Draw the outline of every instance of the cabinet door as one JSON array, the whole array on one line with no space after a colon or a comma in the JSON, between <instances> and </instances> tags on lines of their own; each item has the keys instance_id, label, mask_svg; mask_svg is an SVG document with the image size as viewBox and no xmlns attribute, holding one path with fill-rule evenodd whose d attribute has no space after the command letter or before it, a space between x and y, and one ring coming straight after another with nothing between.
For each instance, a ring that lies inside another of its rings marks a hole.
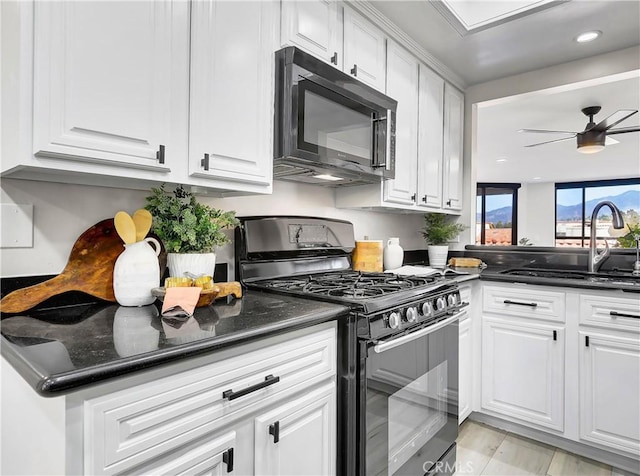
<instances>
[{"instance_id":1,"label":"cabinet door","mask_svg":"<svg viewBox=\"0 0 640 476\"><path fill-rule=\"evenodd\" d=\"M384 33L370 22L346 6L344 12L344 71L353 75L365 83L380 91L385 92L385 52L385 38Z\"/></svg>"},{"instance_id":2,"label":"cabinet door","mask_svg":"<svg viewBox=\"0 0 640 476\"><path fill-rule=\"evenodd\" d=\"M186 447L172 451L154 460L153 463L134 468L128 474L175 475L199 475L220 476L228 474L234 474L234 458L238 457L236 449L236 435L233 430L218 437L210 436Z\"/></svg>"},{"instance_id":3,"label":"cabinet door","mask_svg":"<svg viewBox=\"0 0 640 476\"><path fill-rule=\"evenodd\" d=\"M281 0L281 44L298 46L326 62L342 69L342 32L341 11L339 3L334 0Z\"/></svg>"},{"instance_id":4,"label":"cabinet door","mask_svg":"<svg viewBox=\"0 0 640 476\"><path fill-rule=\"evenodd\" d=\"M583 331L580 335L580 360L579 364L580 396L580 439L601 444L614 449L626 451L636 455L640 454L640 345L637 334L632 339Z\"/></svg>"},{"instance_id":5,"label":"cabinet door","mask_svg":"<svg viewBox=\"0 0 640 476\"><path fill-rule=\"evenodd\" d=\"M173 108L177 101L182 100L185 107L188 84L188 68L185 56L188 43L188 3L158 0L151 2L35 2L34 71L34 154L39 157L69 158L75 161L116 164L120 166L167 172L170 162L183 157L185 144L174 144L169 140L173 128L186 127L186 108ZM166 165L159 154L160 145L165 146ZM185 50L176 47L184 43Z\"/></svg>"},{"instance_id":6,"label":"cabinet door","mask_svg":"<svg viewBox=\"0 0 640 476\"><path fill-rule=\"evenodd\" d=\"M459 417L459 423L461 424L471 412L472 371L473 360L472 355L471 322L471 318L468 317L459 323L459 378L458 395Z\"/></svg>"},{"instance_id":7,"label":"cabinet door","mask_svg":"<svg viewBox=\"0 0 640 476\"><path fill-rule=\"evenodd\" d=\"M417 154L418 87L418 64L416 59L407 51L394 42L388 40L387 47L387 94L398 102L396 118L396 155L395 178L384 182L384 201L411 205L415 203L416 186Z\"/></svg>"},{"instance_id":8,"label":"cabinet door","mask_svg":"<svg viewBox=\"0 0 640 476\"><path fill-rule=\"evenodd\" d=\"M272 2L219 2L210 0L192 3L191 70L189 156L189 172L191 176L207 178L206 186L230 190L269 192L272 181L273 119L273 94L274 6Z\"/></svg>"},{"instance_id":9,"label":"cabinet door","mask_svg":"<svg viewBox=\"0 0 640 476\"><path fill-rule=\"evenodd\" d=\"M420 64L419 86L418 151L418 182L417 187L418 195L417 204L422 207L439 209L443 206L442 195L443 170L444 80L424 65Z\"/></svg>"},{"instance_id":10,"label":"cabinet door","mask_svg":"<svg viewBox=\"0 0 640 476\"><path fill-rule=\"evenodd\" d=\"M482 408L562 432L564 425L564 329L560 327L521 322L520 317L513 320L483 317L482 346Z\"/></svg>"},{"instance_id":11,"label":"cabinet door","mask_svg":"<svg viewBox=\"0 0 640 476\"><path fill-rule=\"evenodd\" d=\"M449 84L445 84L444 113L444 166L443 189L443 209L461 211L462 205L463 157L463 133L464 111L464 95Z\"/></svg>"},{"instance_id":12,"label":"cabinet door","mask_svg":"<svg viewBox=\"0 0 640 476\"><path fill-rule=\"evenodd\" d=\"M335 383L331 383L290 401L255 419L255 475L288 475L292 476L313 475L336 475L336 402Z\"/></svg>"}]
</instances>

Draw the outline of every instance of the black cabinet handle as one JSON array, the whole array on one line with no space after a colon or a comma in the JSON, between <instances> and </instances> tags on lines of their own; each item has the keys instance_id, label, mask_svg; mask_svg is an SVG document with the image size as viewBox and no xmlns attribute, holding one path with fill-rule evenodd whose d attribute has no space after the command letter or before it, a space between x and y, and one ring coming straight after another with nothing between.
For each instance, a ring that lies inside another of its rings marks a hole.
<instances>
[{"instance_id":1,"label":"black cabinet handle","mask_svg":"<svg viewBox=\"0 0 640 476\"><path fill-rule=\"evenodd\" d=\"M446 203L447 206L451 206L452 205L452 201L450 198Z\"/></svg>"},{"instance_id":2,"label":"black cabinet handle","mask_svg":"<svg viewBox=\"0 0 640 476\"><path fill-rule=\"evenodd\" d=\"M556 341L557 341L557 331L555 330L553 330L553 340Z\"/></svg>"},{"instance_id":3,"label":"black cabinet handle","mask_svg":"<svg viewBox=\"0 0 640 476\"><path fill-rule=\"evenodd\" d=\"M589 347L589 336L585 336L585 346L588 347Z\"/></svg>"},{"instance_id":4,"label":"black cabinet handle","mask_svg":"<svg viewBox=\"0 0 640 476\"><path fill-rule=\"evenodd\" d=\"M233 471L234 467L234 449L232 448L227 449L223 454L223 461L227 466L227 473L229 473Z\"/></svg>"},{"instance_id":5,"label":"black cabinet handle","mask_svg":"<svg viewBox=\"0 0 640 476\"><path fill-rule=\"evenodd\" d=\"M160 164L164 164L165 162L165 146L163 145L159 145L159 149L156 153L156 158L157 160Z\"/></svg>"},{"instance_id":6,"label":"black cabinet handle","mask_svg":"<svg viewBox=\"0 0 640 476\"><path fill-rule=\"evenodd\" d=\"M271 375L267 375L264 381L254 385L241 390L235 392L231 389L224 391L221 397L225 399L232 400L244 396L253 392L274 384L280 381L280 377Z\"/></svg>"},{"instance_id":7,"label":"black cabinet handle","mask_svg":"<svg viewBox=\"0 0 640 476\"><path fill-rule=\"evenodd\" d=\"M269 434L273 436L273 440L274 444L279 442L279 437L280 425L279 421L276 421L276 422L270 425L269 426Z\"/></svg>"},{"instance_id":8,"label":"black cabinet handle","mask_svg":"<svg viewBox=\"0 0 640 476\"><path fill-rule=\"evenodd\" d=\"M411 200L415 202L416 198L416 194L414 193L413 195L412 193Z\"/></svg>"},{"instance_id":9,"label":"black cabinet handle","mask_svg":"<svg viewBox=\"0 0 640 476\"><path fill-rule=\"evenodd\" d=\"M427 201L427 195L424 195L422 198L422 202L426 203Z\"/></svg>"},{"instance_id":10,"label":"black cabinet handle","mask_svg":"<svg viewBox=\"0 0 640 476\"><path fill-rule=\"evenodd\" d=\"M354 64L353 68L350 70L351 74L357 77L357 64Z\"/></svg>"},{"instance_id":11,"label":"black cabinet handle","mask_svg":"<svg viewBox=\"0 0 640 476\"><path fill-rule=\"evenodd\" d=\"M338 61L338 54L339 53L335 52L334 53L330 60L332 64L337 65Z\"/></svg>"},{"instance_id":12,"label":"black cabinet handle","mask_svg":"<svg viewBox=\"0 0 640 476\"><path fill-rule=\"evenodd\" d=\"M627 313L622 313L615 311L610 311L610 316L615 317L628 317L633 318L640 319L640 315L638 315Z\"/></svg>"},{"instance_id":13,"label":"black cabinet handle","mask_svg":"<svg viewBox=\"0 0 640 476\"><path fill-rule=\"evenodd\" d=\"M209 169L209 163L210 161L209 156L210 155L205 153L203 159L201 159L201 165L207 172Z\"/></svg>"},{"instance_id":14,"label":"black cabinet handle","mask_svg":"<svg viewBox=\"0 0 640 476\"><path fill-rule=\"evenodd\" d=\"M523 306L532 307L537 307L537 303L532 302L526 303L528 302L521 302L508 300L504 300L503 303L506 304L510 304Z\"/></svg>"}]
</instances>

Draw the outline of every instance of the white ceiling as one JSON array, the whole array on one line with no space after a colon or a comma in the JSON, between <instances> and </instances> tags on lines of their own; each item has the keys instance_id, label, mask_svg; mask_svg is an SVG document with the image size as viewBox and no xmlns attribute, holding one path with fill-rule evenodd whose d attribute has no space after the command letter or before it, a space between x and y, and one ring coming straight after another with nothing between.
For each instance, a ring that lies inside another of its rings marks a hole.
<instances>
[{"instance_id":1,"label":"white ceiling","mask_svg":"<svg viewBox=\"0 0 640 476\"><path fill-rule=\"evenodd\" d=\"M525 12L516 11L517 15L508 19L502 18L499 13L506 2L516 10L531 2L503 0L449 0L459 13L471 4L476 12L491 13L497 21L487 25L478 15L460 19L465 23L475 22L482 26L476 30L461 28L441 1L386 0L371 2L378 10L408 34L431 54L461 78L467 86L640 45L640 0L574 0L563 2L544 2L544 7ZM598 122L619 109L640 109L640 79L637 72L631 77L608 79L536 92L481 104L478 109L475 161L478 182L576 181L640 176L640 132L611 136L620 142L596 154L589 155L577 153L575 139L531 148L524 145L563 137L555 135L517 133L522 128L582 131L589 120L579 110L590 105L601 105L603 110L594 118ZM579 44L573 40L580 33L589 30L603 31L602 37L591 43ZM640 114L636 115L616 127L640 125ZM495 162L500 158L506 158L507 162Z\"/></svg>"}]
</instances>

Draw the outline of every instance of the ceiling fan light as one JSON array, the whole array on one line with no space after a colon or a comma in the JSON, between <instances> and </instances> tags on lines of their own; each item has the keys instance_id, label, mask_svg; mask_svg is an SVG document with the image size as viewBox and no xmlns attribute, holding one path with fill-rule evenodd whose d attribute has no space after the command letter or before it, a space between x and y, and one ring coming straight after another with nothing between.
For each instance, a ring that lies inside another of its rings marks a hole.
<instances>
[{"instance_id":1,"label":"ceiling fan light","mask_svg":"<svg viewBox=\"0 0 640 476\"><path fill-rule=\"evenodd\" d=\"M579 145L578 150L578 152L586 154L591 154L599 152L605 148L603 145L593 144L595 145L585 145L580 147Z\"/></svg>"}]
</instances>

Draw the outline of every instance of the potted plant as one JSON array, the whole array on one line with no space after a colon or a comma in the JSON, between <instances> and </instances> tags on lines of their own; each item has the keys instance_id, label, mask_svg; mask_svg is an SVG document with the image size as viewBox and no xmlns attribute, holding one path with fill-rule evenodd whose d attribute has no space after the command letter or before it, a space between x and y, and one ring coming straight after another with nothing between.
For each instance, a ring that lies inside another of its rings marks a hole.
<instances>
[{"instance_id":1,"label":"potted plant","mask_svg":"<svg viewBox=\"0 0 640 476\"><path fill-rule=\"evenodd\" d=\"M453 239L460 233L467 228L463 225L458 223L450 222L445 214L439 213L429 213L424 216L424 226L422 234L428 246L429 263L431 267L444 268L446 265L448 250L448 246L447 242Z\"/></svg>"},{"instance_id":2,"label":"potted plant","mask_svg":"<svg viewBox=\"0 0 640 476\"><path fill-rule=\"evenodd\" d=\"M158 188L151 188L151 194L146 198L147 204L145 208L153 215L152 231L163 241L167 254L167 263L171 276L184 276L187 272L197 276L206 275L213 276L215 265L215 248L231 242L223 230L239 225L234 211L224 212L220 210L198 202L193 194L187 191L179 184L171 196L165 192L165 183Z\"/></svg>"}]
</instances>

